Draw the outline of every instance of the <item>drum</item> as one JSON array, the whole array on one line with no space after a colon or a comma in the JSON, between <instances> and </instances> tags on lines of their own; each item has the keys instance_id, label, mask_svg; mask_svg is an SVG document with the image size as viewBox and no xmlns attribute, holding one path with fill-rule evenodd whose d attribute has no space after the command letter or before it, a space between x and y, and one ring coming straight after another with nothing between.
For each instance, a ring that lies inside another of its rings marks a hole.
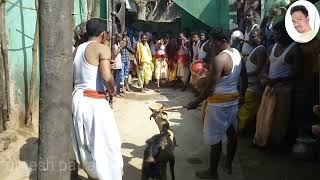
<instances>
[{"instance_id":1,"label":"drum","mask_svg":"<svg viewBox=\"0 0 320 180\"><path fill-rule=\"evenodd\" d=\"M196 90L200 92L204 86L206 82L206 78L210 70L210 65L199 60L192 63L190 67L191 75L191 82L195 88Z\"/></svg>"}]
</instances>

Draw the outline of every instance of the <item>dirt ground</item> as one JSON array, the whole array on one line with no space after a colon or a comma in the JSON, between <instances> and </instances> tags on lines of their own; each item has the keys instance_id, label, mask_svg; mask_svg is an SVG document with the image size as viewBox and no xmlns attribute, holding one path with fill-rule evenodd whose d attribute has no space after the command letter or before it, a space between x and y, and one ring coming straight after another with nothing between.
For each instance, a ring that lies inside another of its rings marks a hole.
<instances>
[{"instance_id":1,"label":"dirt ground","mask_svg":"<svg viewBox=\"0 0 320 180\"><path fill-rule=\"evenodd\" d=\"M141 175L141 168L144 148L146 140L159 132L154 121L149 119L151 112L147 107L156 102L164 103L168 106L184 105L195 97L189 92L164 88L159 94L150 89L145 93L131 92L124 97L115 99L114 106L114 111L123 144L122 148L124 163L124 180L139 180ZM251 138L241 138L237 155L235 159L233 175L226 175L220 169L220 179L223 180L284 180L320 180L320 164L317 162L312 163L295 160L288 152L268 150L258 150L250 146ZM196 180L195 171L205 168L208 164L208 147L203 144L202 138L201 125L199 120L199 116L200 109L189 111L183 109L178 111L169 113L170 124L174 131L178 146L175 150L176 163L175 168L177 180ZM5 180L20 180L35 179L35 171L32 171L32 163L36 162L37 152L37 138L32 134L21 131L18 136L18 141L10 145L9 149L1 153L0 170L0 179ZM84 172L80 170L80 180L87 180Z\"/></svg>"}]
</instances>

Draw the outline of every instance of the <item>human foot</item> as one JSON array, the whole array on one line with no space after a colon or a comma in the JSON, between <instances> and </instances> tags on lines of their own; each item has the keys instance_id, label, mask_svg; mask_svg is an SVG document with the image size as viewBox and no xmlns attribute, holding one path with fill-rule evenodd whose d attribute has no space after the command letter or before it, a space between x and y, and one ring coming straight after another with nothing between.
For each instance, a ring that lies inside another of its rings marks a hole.
<instances>
[{"instance_id":1,"label":"human foot","mask_svg":"<svg viewBox=\"0 0 320 180\"><path fill-rule=\"evenodd\" d=\"M216 173L212 173L214 172L207 170L203 170L205 171L200 171L196 172L196 176L200 179L211 179L218 180L218 174Z\"/></svg>"},{"instance_id":2,"label":"human foot","mask_svg":"<svg viewBox=\"0 0 320 180\"><path fill-rule=\"evenodd\" d=\"M320 105L315 105L314 104L313 109L314 114L318 116L319 118L320 116Z\"/></svg>"},{"instance_id":3,"label":"human foot","mask_svg":"<svg viewBox=\"0 0 320 180\"><path fill-rule=\"evenodd\" d=\"M225 161L223 167L222 168L224 172L230 175L231 173L232 175L232 163L227 163L229 162Z\"/></svg>"}]
</instances>

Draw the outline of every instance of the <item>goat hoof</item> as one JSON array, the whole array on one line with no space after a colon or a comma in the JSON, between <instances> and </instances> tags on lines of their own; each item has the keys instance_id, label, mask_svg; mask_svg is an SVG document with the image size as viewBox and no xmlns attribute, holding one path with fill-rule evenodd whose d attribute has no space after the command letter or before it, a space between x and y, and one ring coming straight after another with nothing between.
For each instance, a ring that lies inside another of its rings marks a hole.
<instances>
[{"instance_id":1,"label":"goat hoof","mask_svg":"<svg viewBox=\"0 0 320 180\"><path fill-rule=\"evenodd\" d=\"M211 172L207 170L203 170L205 171L200 171L196 172L196 176L200 179L209 179L218 180L218 174L216 173Z\"/></svg>"}]
</instances>

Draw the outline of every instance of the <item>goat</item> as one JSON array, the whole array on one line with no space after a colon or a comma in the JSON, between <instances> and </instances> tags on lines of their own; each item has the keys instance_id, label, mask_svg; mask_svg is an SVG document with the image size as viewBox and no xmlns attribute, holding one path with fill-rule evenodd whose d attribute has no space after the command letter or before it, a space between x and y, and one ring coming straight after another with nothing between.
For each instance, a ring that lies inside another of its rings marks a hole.
<instances>
[{"instance_id":1,"label":"goat","mask_svg":"<svg viewBox=\"0 0 320 180\"><path fill-rule=\"evenodd\" d=\"M166 174L167 164L169 162L170 169L171 175L171 180L175 180L174 167L175 163L174 150L174 144L170 137L171 136L167 129L165 129L159 134L155 135L151 138L146 141L147 146L144 152L144 155L142 167L142 176L141 180L147 180L151 179L160 180L167 180Z\"/></svg>"},{"instance_id":2,"label":"goat","mask_svg":"<svg viewBox=\"0 0 320 180\"><path fill-rule=\"evenodd\" d=\"M160 134L155 135L146 141L147 146L144 152L144 155L142 167L142 180L154 179L157 180L165 180L167 179L166 175L167 163L169 163L171 175L171 180L175 180L175 176L174 169L175 162L174 149L176 145L176 141L172 130L170 127L168 120L167 113L162 110L155 110L151 109L152 113L150 120L153 118L158 126Z\"/></svg>"}]
</instances>

